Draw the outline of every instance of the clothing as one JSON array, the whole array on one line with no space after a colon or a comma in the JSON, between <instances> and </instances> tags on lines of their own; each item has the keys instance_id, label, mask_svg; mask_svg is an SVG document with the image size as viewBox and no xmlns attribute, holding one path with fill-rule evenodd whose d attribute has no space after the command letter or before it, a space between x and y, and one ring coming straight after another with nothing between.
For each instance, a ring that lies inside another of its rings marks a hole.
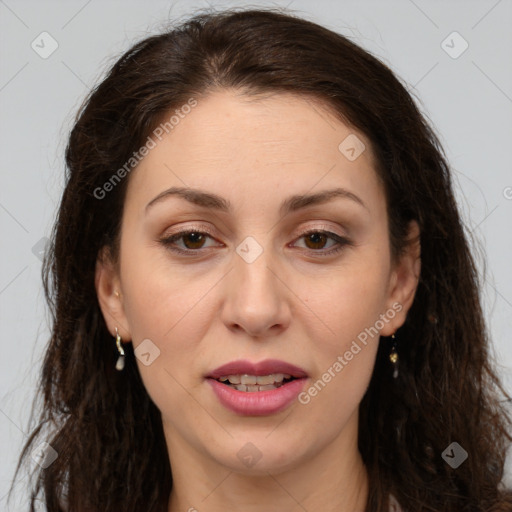
<instances>
[{"instance_id":1,"label":"clothing","mask_svg":"<svg viewBox=\"0 0 512 512\"><path fill-rule=\"evenodd\" d=\"M390 501L389 506L390 504L389 512L403 512L403 510L400 506L395 497L391 494L390 496L389 503Z\"/></svg>"}]
</instances>

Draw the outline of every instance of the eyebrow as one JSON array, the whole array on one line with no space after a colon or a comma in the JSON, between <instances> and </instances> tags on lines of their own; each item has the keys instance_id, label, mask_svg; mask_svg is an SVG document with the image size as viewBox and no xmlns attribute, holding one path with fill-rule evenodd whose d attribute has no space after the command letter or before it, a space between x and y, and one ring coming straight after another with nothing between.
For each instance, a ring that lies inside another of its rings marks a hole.
<instances>
[{"instance_id":1,"label":"eyebrow","mask_svg":"<svg viewBox=\"0 0 512 512\"><path fill-rule=\"evenodd\" d=\"M145 208L146 213L151 207L167 198L174 196L180 197L193 204L206 208L227 213L231 211L232 207L231 203L221 196L201 190L182 187L172 187L159 194L148 203ZM355 194L343 188L336 188L309 194L299 194L291 196L282 202L279 211L281 215L285 215L307 207L326 203L336 198L340 198L349 199L367 209L368 209L362 200Z\"/></svg>"}]
</instances>

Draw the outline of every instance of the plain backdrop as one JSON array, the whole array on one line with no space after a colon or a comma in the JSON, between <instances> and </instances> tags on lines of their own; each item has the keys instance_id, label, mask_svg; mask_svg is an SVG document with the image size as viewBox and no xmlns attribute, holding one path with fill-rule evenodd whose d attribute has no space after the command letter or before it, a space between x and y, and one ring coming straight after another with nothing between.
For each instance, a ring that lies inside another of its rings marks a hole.
<instances>
[{"instance_id":1,"label":"plain backdrop","mask_svg":"<svg viewBox=\"0 0 512 512\"><path fill-rule=\"evenodd\" d=\"M511 234L512 204L512 0L446 1L407 0L379 1L326 0L269 2L171 1L42 1L0 0L0 133L1 157L0 214L1 237L0 300L1 349L0 366L0 510L7 510L6 497L21 446L28 436L30 409L43 353L48 339L48 317L41 287L41 257L61 194L64 176L63 155L67 136L75 114L85 95L121 53L149 33L163 29L166 22L211 6L217 9L234 6L287 6L295 12L351 38L388 64L404 81L435 126L452 166L458 201L477 254L483 282L482 296L493 342L493 351L508 389L512 393L512 348L509 341L512 324ZM22 480L16 498L9 510L26 510L27 493Z\"/></svg>"}]
</instances>

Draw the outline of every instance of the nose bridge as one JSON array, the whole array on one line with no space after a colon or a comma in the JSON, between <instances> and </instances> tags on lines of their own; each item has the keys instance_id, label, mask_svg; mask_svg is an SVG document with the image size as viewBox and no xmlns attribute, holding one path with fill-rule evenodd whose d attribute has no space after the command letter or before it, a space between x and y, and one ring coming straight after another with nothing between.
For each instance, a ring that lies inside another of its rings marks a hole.
<instances>
[{"instance_id":1,"label":"nose bridge","mask_svg":"<svg viewBox=\"0 0 512 512\"><path fill-rule=\"evenodd\" d=\"M237 256L235 258L235 273L241 284L245 283L247 295L257 293L269 293L272 286L271 279L273 275L268 268L272 268L272 263L275 259L272 254L272 249L269 242L265 243L265 248L252 237L247 237L244 241L240 243L236 249Z\"/></svg>"},{"instance_id":2,"label":"nose bridge","mask_svg":"<svg viewBox=\"0 0 512 512\"><path fill-rule=\"evenodd\" d=\"M260 334L277 324L287 324L287 309L283 285L278 277L277 260L273 254L269 236L265 237L260 236L261 243L253 236L247 236L236 248L233 270L230 274L230 282L227 292L224 322L231 325L235 324L252 334Z\"/></svg>"},{"instance_id":3,"label":"nose bridge","mask_svg":"<svg viewBox=\"0 0 512 512\"><path fill-rule=\"evenodd\" d=\"M235 279L242 292L240 298L252 298L252 300L264 299L268 301L277 292L274 281L276 277L270 270L274 265L276 259L272 253L272 245L270 242L270 236L263 237L261 234L259 241L253 236L246 237L236 248L234 280Z\"/></svg>"}]
</instances>

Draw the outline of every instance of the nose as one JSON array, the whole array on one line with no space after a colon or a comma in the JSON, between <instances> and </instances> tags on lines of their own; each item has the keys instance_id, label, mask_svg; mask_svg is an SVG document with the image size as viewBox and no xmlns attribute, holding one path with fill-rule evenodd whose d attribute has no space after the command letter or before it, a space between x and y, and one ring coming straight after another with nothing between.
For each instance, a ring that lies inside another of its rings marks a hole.
<instances>
[{"instance_id":1,"label":"nose","mask_svg":"<svg viewBox=\"0 0 512 512\"><path fill-rule=\"evenodd\" d=\"M238 254L234 255L234 267L227 276L224 289L225 297L221 317L225 325L231 330L242 331L252 337L263 338L274 336L287 328L291 319L289 299L292 294L285 283L286 279L275 258L271 256L271 251L265 249L255 260L245 259Z\"/></svg>"}]
</instances>

